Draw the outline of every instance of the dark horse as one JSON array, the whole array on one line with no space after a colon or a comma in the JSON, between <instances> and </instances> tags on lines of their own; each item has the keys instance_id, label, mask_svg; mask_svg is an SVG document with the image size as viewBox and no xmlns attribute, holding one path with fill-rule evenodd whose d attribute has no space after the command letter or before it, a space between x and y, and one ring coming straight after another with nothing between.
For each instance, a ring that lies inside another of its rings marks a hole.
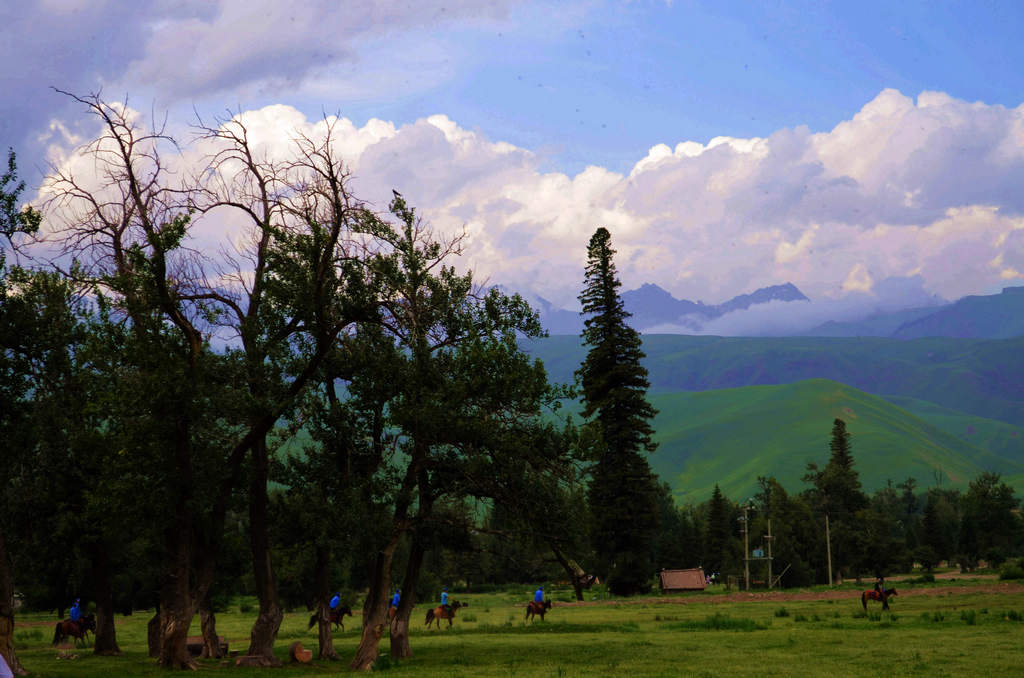
<instances>
[{"instance_id":1,"label":"dark horse","mask_svg":"<svg viewBox=\"0 0 1024 678\"><path fill-rule=\"evenodd\" d=\"M889 610L888 599L899 594L895 588L890 589L886 589L881 593L874 590L869 590L862 592L861 598L863 607L866 612L867 600L873 600L882 602L883 610Z\"/></svg>"},{"instance_id":2,"label":"dark horse","mask_svg":"<svg viewBox=\"0 0 1024 678\"><path fill-rule=\"evenodd\" d=\"M449 606L451 612L444 606L438 606L427 611L425 625L429 626L436 621L439 629L440 627L440 619L448 619L450 628L452 625L452 621L457 610L462 607L468 607L468 603L462 603L455 599Z\"/></svg>"},{"instance_id":3,"label":"dark horse","mask_svg":"<svg viewBox=\"0 0 1024 678\"><path fill-rule=\"evenodd\" d=\"M526 619L528 620L532 619L535 615L539 615L543 621L546 611L550 609L552 605L550 599L541 602L531 601L527 604L526 613Z\"/></svg>"},{"instance_id":4,"label":"dark horse","mask_svg":"<svg viewBox=\"0 0 1024 678\"><path fill-rule=\"evenodd\" d=\"M55 646L63 642L70 637L74 637L76 646L80 640L87 640L87 635L90 631L95 632L96 628L95 617L94 613L82 616L78 621L65 620L58 622L55 627L55 634L52 644Z\"/></svg>"},{"instance_id":5,"label":"dark horse","mask_svg":"<svg viewBox=\"0 0 1024 678\"><path fill-rule=\"evenodd\" d=\"M353 614L351 608L346 605L340 605L338 608L328 611L328 621L336 628L340 626L341 630L344 631L343 618L345 615L352 616ZM317 623L318 615L314 613L310 618L308 628L309 630Z\"/></svg>"}]
</instances>

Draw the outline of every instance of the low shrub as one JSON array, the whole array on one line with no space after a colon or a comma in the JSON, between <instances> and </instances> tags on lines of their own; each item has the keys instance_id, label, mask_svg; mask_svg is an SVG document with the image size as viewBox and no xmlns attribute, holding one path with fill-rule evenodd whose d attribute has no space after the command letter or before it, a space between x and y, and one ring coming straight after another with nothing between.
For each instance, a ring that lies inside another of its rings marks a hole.
<instances>
[{"instance_id":1,"label":"low shrub","mask_svg":"<svg viewBox=\"0 0 1024 678\"><path fill-rule=\"evenodd\" d=\"M976 625L977 621L977 613L973 610L963 610L960 616L963 621L968 625Z\"/></svg>"},{"instance_id":2,"label":"low shrub","mask_svg":"<svg viewBox=\"0 0 1024 678\"><path fill-rule=\"evenodd\" d=\"M774 616L778 618L787 617L789 616L789 612L785 607L781 607L774 611Z\"/></svg>"},{"instance_id":3,"label":"low shrub","mask_svg":"<svg viewBox=\"0 0 1024 678\"><path fill-rule=\"evenodd\" d=\"M999 580L1017 580L1024 579L1024 566L1022 566L1022 561L1018 560L1019 561L1008 561L1002 564L999 575Z\"/></svg>"}]
</instances>

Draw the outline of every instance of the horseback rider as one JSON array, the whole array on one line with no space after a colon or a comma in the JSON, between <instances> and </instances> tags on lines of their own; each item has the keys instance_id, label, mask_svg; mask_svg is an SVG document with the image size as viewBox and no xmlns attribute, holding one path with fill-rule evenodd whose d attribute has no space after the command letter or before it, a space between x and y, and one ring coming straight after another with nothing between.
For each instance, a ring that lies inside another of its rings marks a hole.
<instances>
[{"instance_id":1,"label":"horseback rider","mask_svg":"<svg viewBox=\"0 0 1024 678\"><path fill-rule=\"evenodd\" d=\"M331 611L335 611L340 604L340 592L336 592L334 596L330 599L329 603L329 607Z\"/></svg>"},{"instance_id":2,"label":"horseback rider","mask_svg":"<svg viewBox=\"0 0 1024 678\"><path fill-rule=\"evenodd\" d=\"M76 598L73 604L70 609L69 614L69 619L77 624L80 623L81 615L80 598Z\"/></svg>"},{"instance_id":3,"label":"horseback rider","mask_svg":"<svg viewBox=\"0 0 1024 678\"><path fill-rule=\"evenodd\" d=\"M874 590L879 596L879 600L885 601L887 597L885 586L884 576L879 573L874 584Z\"/></svg>"},{"instance_id":4,"label":"horseback rider","mask_svg":"<svg viewBox=\"0 0 1024 678\"><path fill-rule=\"evenodd\" d=\"M451 614L452 612L449 602L448 586L444 586L442 590L440 602L446 614Z\"/></svg>"},{"instance_id":5,"label":"horseback rider","mask_svg":"<svg viewBox=\"0 0 1024 678\"><path fill-rule=\"evenodd\" d=\"M540 586L536 591L534 595L534 602L541 603L543 602L543 586Z\"/></svg>"},{"instance_id":6,"label":"horseback rider","mask_svg":"<svg viewBox=\"0 0 1024 678\"><path fill-rule=\"evenodd\" d=\"M397 610L400 603L401 597L401 590L402 589L398 588L392 598L390 606Z\"/></svg>"}]
</instances>

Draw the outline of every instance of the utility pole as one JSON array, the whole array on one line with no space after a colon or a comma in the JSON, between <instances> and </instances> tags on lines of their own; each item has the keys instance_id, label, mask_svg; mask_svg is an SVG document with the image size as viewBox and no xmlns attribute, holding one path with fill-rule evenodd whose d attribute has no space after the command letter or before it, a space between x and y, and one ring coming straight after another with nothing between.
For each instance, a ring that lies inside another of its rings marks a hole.
<instances>
[{"instance_id":1,"label":"utility pole","mask_svg":"<svg viewBox=\"0 0 1024 678\"><path fill-rule=\"evenodd\" d=\"M831 588L833 584L833 578L831 556L830 531L829 526L829 516L826 512L826 534L827 556L828 584Z\"/></svg>"},{"instance_id":2,"label":"utility pole","mask_svg":"<svg viewBox=\"0 0 1024 678\"><path fill-rule=\"evenodd\" d=\"M748 528L749 524L748 514L749 508L749 503L743 507L743 518L742 518L744 530L744 555L745 577L745 587L748 592L750 589L750 581L749 564L750 560L749 555L749 540L748 536L749 532Z\"/></svg>"},{"instance_id":3,"label":"utility pole","mask_svg":"<svg viewBox=\"0 0 1024 678\"><path fill-rule=\"evenodd\" d=\"M767 545L768 585L769 589L773 589L772 566L773 561L772 556L772 542L773 538L771 532L771 519L768 517L768 533L766 537Z\"/></svg>"}]
</instances>

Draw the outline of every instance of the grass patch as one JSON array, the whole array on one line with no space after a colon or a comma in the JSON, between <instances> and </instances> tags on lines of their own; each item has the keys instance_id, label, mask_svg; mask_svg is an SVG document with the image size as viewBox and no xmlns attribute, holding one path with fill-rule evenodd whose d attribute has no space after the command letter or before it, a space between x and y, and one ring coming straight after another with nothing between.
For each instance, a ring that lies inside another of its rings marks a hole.
<instances>
[{"instance_id":1,"label":"grass patch","mask_svg":"<svg viewBox=\"0 0 1024 678\"><path fill-rule=\"evenodd\" d=\"M13 637L14 645L19 649L33 644L37 644L45 639L43 631L39 628L30 628L15 631Z\"/></svg>"},{"instance_id":2,"label":"grass patch","mask_svg":"<svg viewBox=\"0 0 1024 678\"><path fill-rule=\"evenodd\" d=\"M748 631L763 630L769 628L767 624L759 623L752 619L746 618L734 618L723 614L717 613L702 620L694 620L661 625L661 628L668 630L709 631Z\"/></svg>"},{"instance_id":3,"label":"grass patch","mask_svg":"<svg viewBox=\"0 0 1024 678\"><path fill-rule=\"evenodd\" d=\"M968 610L962 610L960 617L966 624L971 626L976 625L977 621L977 614L975 610L972 609Z\"/></svg>"},{"instance_id":4,"label":"grass patch","mask_svg":"<svg viewBox=\"0 0 1024 678\"><path fill-rule=\"evenodd\" d=\"M778 618L788 617L790 613L788 611L785 607L779 607L774 612L774 616Z\"/></svg>"},{"instance_id":5,"label":"grass patch","mask_svg":"<svg viewBox=\"0 0 1024 678\"><path fill-rule=\"evenodd\" d=\"M483 624L477 628L468 630L452 629L457 634L498 634L521 635L554 634L597 633L634 633L640 630L638 622L631 622L591 624L564 622L539 622L514 626Z\"/></svg>"}]
</instances>

